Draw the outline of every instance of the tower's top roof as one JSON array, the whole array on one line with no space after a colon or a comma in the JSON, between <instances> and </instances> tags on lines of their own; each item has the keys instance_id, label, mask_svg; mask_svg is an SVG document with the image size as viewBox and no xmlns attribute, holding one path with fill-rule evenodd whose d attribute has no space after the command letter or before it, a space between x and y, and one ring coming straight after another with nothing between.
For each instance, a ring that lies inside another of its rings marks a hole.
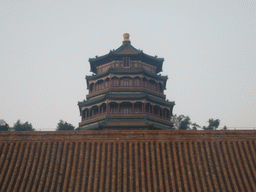
<instances>
[{"instance_id":1,"label":"tower's top roof","mask_svg":"<svg viewBox=\"0 0 256 192\"><path fill-rule=\"evenodd\" d=\"M163 58L159 58L156 56L151 56L144 53L143 52L142 50L137 49L131 45L131 42L129 38L131 36L127 33L126 33L122 35L124 38L123 43L120 47L115 50L111 50L108 54L101 56L97 56L94 58L90 58L89 60L91 67L91 71L95 73L96 73L96 67L109 62L116 60L122 60L123 57L129 57L133 60L141 60L141 61L154 66L156 67L156 71L157 73L162 71L162 65L164 60Z\"/></svg>"}]
</instances>

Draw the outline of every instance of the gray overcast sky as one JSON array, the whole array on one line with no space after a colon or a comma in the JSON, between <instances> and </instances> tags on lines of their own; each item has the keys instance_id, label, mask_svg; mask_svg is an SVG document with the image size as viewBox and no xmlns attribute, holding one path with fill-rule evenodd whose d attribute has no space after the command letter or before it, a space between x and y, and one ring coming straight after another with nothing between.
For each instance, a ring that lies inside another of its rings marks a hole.
<instances>
[{"instance_id":1,"label":"gray overcast sky","mask_svg":"<svg viewBox=\"0 0 256 192\"><path fill-rule=\"evenodd\" d=\"M77 102L84 100L87 93L85 75L91 75L88 58L107 54L110 50L118 48L122 43L124 33L130 33L130 39L133 46L151 55L156 55L165 59L162 75L168 75L166 95L168 100L175 101L174 114L182 114L190 116L191 120L202 126L207 124L208 118L220 118L222 127L225 125L229 127L256 127L256 28L255 0L160 0L156 1L146 0L128 1L116 0L104 1L96 0L92 1L50 0L0 0L0 119L4 119L11 127L19 118L22 122L29 121L36 129L47 130L54 129L61 118L77 127L80 120Z\"/></svg>"}]
</instances>

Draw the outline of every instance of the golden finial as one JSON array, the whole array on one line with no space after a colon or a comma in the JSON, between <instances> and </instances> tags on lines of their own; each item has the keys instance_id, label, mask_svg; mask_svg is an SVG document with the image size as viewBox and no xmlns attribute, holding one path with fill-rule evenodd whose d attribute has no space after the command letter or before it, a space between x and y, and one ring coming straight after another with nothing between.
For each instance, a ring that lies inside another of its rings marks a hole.
<instances>
[{"instance_id":1,"label":"golden finial","mask_svg":"<svg viewBox=\"0 0 256 192\"><path fill-rule=\"evenodd\" d=\"M129 35L130 37L129 33L124 33L123 36L124 38L123 43L129 42L130 44Z\"/></svg>"}]
</instances>

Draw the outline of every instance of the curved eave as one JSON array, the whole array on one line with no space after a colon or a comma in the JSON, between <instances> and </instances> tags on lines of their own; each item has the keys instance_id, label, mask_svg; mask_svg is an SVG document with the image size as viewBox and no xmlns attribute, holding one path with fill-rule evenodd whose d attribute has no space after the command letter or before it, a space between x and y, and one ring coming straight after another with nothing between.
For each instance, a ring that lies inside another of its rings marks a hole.
<instances>
[{"instance_id":1,"label":"curved eave","mask_svg":"<svg viewBox=\"0 0 256 192\"><path fill-rule=\"evenodd\" d=\"M104 95L93 99L87 100L85 102L85 100L81 102L78 102L79 109L80 108L84 106L88 106L91 105L95 103L97 103L101 101L105 100L106 96Z\"/></svg>"},{"instance_id":2,"label":"curved eave","mask_svg":"<svg viewBox=\"0 0 256 192\"><path fill-rule=\"evenodd\" d=\"M110 68L105 72L90 76L86 76L86 79L89 80L94 80L105 76L111 73L112 74L138 74L142 73L146 75L147 76L155 78L159 80L161 80L166 81L168 78L168 76L162 76L152 73L151 73L147 71L143 68L127 69L122 69Z\"/></svg>"}]
</instances>

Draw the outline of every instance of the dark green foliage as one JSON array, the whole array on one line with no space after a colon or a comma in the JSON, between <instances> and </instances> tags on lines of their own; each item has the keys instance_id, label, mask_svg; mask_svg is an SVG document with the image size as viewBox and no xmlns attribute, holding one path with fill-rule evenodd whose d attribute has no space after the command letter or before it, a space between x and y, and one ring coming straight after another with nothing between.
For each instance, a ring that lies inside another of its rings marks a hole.
<instances>
[{"instance_id":1,"label":"dark green foliage","mask_svg":"<svg viewBox=\"0 0 256 192\"><path fill-rule=\"evenodd\" d=\"M75 127L71 124L70 124L65 121L65 122L62 120L61 119L57 126L56 131L63 131L74 130Z\"/></svg>"},{"instance_id":2,"label":"dark green foliage","mask_svg":"<svg viewBox=\"0 0 256 192\"><path fill-rule=\"evenodd\" d=\"M192 130L198 130L196 129L201 127L198 125L198 124L194 123L190 125L192 125Z\"/></svg>"},{"instance_id":3,"label":"dark green foliage","mask_svg":"<svg viewBox=\"0 0 256 192\"><path fill-rule=\"evenodd\" d=\"M227 127L225 126L224 125L223 130L227 130Z\"/></svg>"},{"instance_id":4,"label":"dark green foliage","mask_svg":"<svg viewBox=\"0 0 256 192\"><path fill-rule=\"evenodd\" d=\"M28 121L24 122L26 123L21 123L21 122L19 119L14 125L13 127L15 131L34 131L33 127L31 123L28 123Z\"/></svg>"},{"instance_id":5,"label":"dark green foliage","mask_svg":"<svg viewBox=\"0 0 256 192\"><path fill-rule=\"evenodd\" d=\"M220 123L220 120L218 119L215 120L211 118L211 120L210 118L208 122L209 124L206 128L204 125L203 129L206 130L216 130L218 127Z\"/></svg>"},{"instance_id":6,"label":"dark green foliage","mask_svg":"<svg viewBox=\"0 0 256 192\"><path fill-rule=\"evenodd\" d=\"M3 125L0 125L0 131L9 131L9 125L7 123Z\"/></svg>"},{"instance_id":7,"label":"dark green foliage","mask_svg":"<svg viewBox=\"0 0 256 192\"><path fill-rule=\"evenodd\" d=\"M191 123L190 120L189 116L179 115L181 116L177 116L179 117L177 118L180 123L178 129L181 130L186 130L191 128L189 127Z\"/></svg>"}]
</instances>

